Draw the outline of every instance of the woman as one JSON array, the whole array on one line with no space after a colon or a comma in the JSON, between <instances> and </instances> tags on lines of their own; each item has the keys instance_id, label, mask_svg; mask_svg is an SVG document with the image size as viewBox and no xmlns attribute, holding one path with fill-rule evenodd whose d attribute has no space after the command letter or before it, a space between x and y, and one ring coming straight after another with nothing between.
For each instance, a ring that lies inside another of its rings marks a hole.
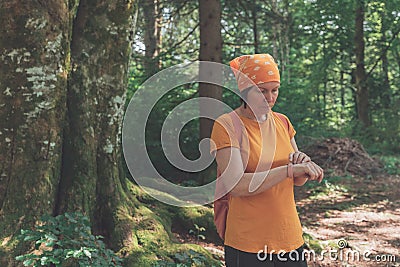
<instances>
[{"instance_id":1,"label":"woman","mask_svg":"<svg viewBox=\"0 0 400 267\"><path fill-rule=\"evenodd\" d=\"M258 266L307 266L305 259L301 257L304 241L302 237L302 230L295 204L293 189L294 185L301 186L309 180L316 180L320 182L323 178L323 170L306 155L298 150L294 136L296 132L286 116L271 111L279 95L280 77L277 65L270 54L256 54L238 57L231 61L230 65L235 74L243 104L235 110L242 123L242 137L236 134L232 116L225 114L218 118L214 124L211 137L212 141L211 152L216 154L216 159L218 170L222 174L219 178L234 184L229 192L230 196L224 241L225 245L225 259L227 267Z\"/></svg>"}]
</instances>

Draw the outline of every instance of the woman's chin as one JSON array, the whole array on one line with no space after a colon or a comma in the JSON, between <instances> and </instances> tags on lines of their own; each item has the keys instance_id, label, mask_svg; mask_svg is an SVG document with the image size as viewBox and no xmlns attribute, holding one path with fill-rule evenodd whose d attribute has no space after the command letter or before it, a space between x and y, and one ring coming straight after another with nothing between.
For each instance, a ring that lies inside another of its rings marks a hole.
<instances>
[{"instance_id":1,"label":"woman's chin","mask_svg":"<svg viewBox=\"0 0 400 267\"><path fill-rule=\"evenodd\" d=\"M262 114L266 114L270 112L271 111L271 107L265 107L263 108L262 109L261 115Z\"/></svg>"}]
</instances>

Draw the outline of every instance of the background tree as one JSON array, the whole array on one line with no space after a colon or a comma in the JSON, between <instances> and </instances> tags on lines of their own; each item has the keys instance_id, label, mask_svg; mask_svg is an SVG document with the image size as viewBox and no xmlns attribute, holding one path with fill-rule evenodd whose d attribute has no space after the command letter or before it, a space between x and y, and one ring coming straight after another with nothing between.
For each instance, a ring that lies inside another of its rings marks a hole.
<instances>
[{"instance_id":1,"label":"background tree","mask_svg":"<svg viewBox=\"0 0 400 267\"><path fill-rule=\"evenodd\" d=\"M220 63L222 62L222 47L221 24L221 4L219 0L199 0L200 42L200 47L199 60ZM202 98L213 98L218 100L222 100L222 87L211 83L199 83L199 95L200 99L199 103L200 119L199 136L200 140L206 138L210 138L213 124L213 120L203 117L201 117L208 113L207 110L212 110L216 107L210 107L207 101L202 101ZM204 77L207 81L213 76L218 75L218 72L214 72L209 68L200 68L200 77ZM206 171L201 176L200 183L204 184L214 172ZM222 115L222 110L218 113ZM215 77L217 81L219 77ZM221 79L222 77L222 71L221 73Z\"/></svg>"},{"instance_id":2,"label":"background tree","mask_svg":"<svg viewBox=\"0 0 400 267\"><path fill-rule=\"evenodd\" d=\"M369 98L367 82L367 77L365 68L365 64L364 60L365 56L364 25L364 14L365 4L363 0L357 0L355 7L355 33L354 37L355 45L355 60L356 64L355 75L355 81L357 106L357 111L358 117L364 126L370 126L371 122L369 116Z\"/></svg>"},{"instance_id":3,"label":"background tree","mask_svg":"<svg viewBox=\"0 0 400 267\"><path fill-rule=\"evenodd\" d=\"M161 21L162 11L160 7L160 1L156 0L147 0L143 2L142 8L144 25L145 36L144 34L145 53L144 64L144 70L147 75L150 76L158 72L159 68L159 61L161 41Z\"/></svg>"}]
</instances>

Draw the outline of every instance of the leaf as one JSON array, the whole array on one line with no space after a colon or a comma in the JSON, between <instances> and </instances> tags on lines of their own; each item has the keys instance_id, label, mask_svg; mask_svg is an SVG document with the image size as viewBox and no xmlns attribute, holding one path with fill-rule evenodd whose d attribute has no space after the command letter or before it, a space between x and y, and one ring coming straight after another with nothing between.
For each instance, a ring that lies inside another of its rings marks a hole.
<instances>
[{"instance_id":1,"label":"leaf","mask_svg":"<svg viewBox=\"0 0 400 267\"><path fill-rule=\"evenodd\" d=\"M24 259L25 257L25 255L18 255L20 256L16 256L15 259L18 261L20 261Z\"/></svg>"},{"instance_id":2,"label":"leaf","mask_svg":"<svg viewBox=\"0 0 400 267\"><path fill-rule=\"evenodd\" d=\"M80 250L76 251L73 252L73 257L76 258L78 258L84 253Z\"/></svg>"},{"instance_id":3,"label":"leaf","mask_svg":"<svg viewBox=\"0 0 400 267\"><path fill-rule=\"evenodd\" d=\"M57 236L55 236L55 235L51 233L47 233L46 235L45 233L45 238L49 240L56 241L58 240Z\"/></svg>"},{"instance_id":4,"label":"leaf","mask_svg":"<svg viewBox=\"0 0 400 267\"><path fill-rule=\"evenodd\" d=\"M47 265L48 262L49 264L48 259L48 257L45 256L41 258L41 265Z\"/></svg>"},{"instance_id":5,"label":"leaf","mask_svg":"<svg viewBox=\"0 0 400 267\"><path fill-rule=\"evenodd\" d=\"M91 258L92 255L90 251L86 249L84 249L83 252L88 258Z\"/></svg>"},{"instance_id":6,"label":"leaf","mask_svg":"<svg viewBox=\"0 0 400 267\"><path fill-rule=\"evenodd\" d=\"M29 260L26 260L23 262L24 266L28 266L33 264L34 263L36 262L32 259L27 259Z\"/></svg>"},{"instance_id":7,"label":"leaf","mask_svg":"<svg viewBox=\"0 0 400 267\"><path fill-rule=\"evenodd\" d=\"M35 236L29 235L25 237L24 237L23 241L32 241L37 239Z\"/></svg>"},{"instance_id":8,"label":"leaf","mask_svg":"<svg viewBox=\"0 0 400 267\"><path fill-rule=\"evenodd\" d=\"M45 242L45 246L48 247L53 247L55 243L54 241L47 241L49 242Z\"/></svg>"},{"instance_id":9,"label":"leaf","mask_svg":"<svg viewBox=\"0 0 400 267\"><path fill-rule=\"evenodd\" d=\"M49 257L49 262L53 263L54 264L60 264L61 263L60 260L54 257Z\"/></svg>"}]
</instances>

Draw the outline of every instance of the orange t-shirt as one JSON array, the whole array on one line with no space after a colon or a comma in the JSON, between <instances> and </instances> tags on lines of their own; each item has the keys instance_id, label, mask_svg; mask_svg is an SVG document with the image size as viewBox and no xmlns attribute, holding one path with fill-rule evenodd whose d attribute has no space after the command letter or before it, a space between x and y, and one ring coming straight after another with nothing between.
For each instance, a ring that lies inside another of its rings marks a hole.
<instances>
[{"instance_id":1,"label":"orange t-shirt","mask_svg":"<svg viewBox=\"0 0 400 267\"><path fill-rule=\"evenodd\" d=\"M268 252L277 253L281 250L290 251L299 248L304 242L302 235L302 229L295 205L293 187L293 179L287 178L269 189L256 195L244 197L230 197L224 244L246 252L256 253L267 248ZM241 150L242 158L248 158L248 163L245 169L245 173L254 173L260 158L262 146L261 131L265 132L270 125L265 122L260 123L250 119L240 116L242 123L242 139ZM289 123L289 132L286 126L278 116L272 112L274 122L276 127L276 147L271 168L278 167L289 163L289 154L294 151L291 145L290 141L296 132L287 117L285 116ZM233 123L229 114L224 114L218 118L214 124L211 138L215 144L211 144L211 153L226 147L239 147L239 142L236 137ZM229 136L232 136L231 142Z\"/></svg>"}]
</instances>

